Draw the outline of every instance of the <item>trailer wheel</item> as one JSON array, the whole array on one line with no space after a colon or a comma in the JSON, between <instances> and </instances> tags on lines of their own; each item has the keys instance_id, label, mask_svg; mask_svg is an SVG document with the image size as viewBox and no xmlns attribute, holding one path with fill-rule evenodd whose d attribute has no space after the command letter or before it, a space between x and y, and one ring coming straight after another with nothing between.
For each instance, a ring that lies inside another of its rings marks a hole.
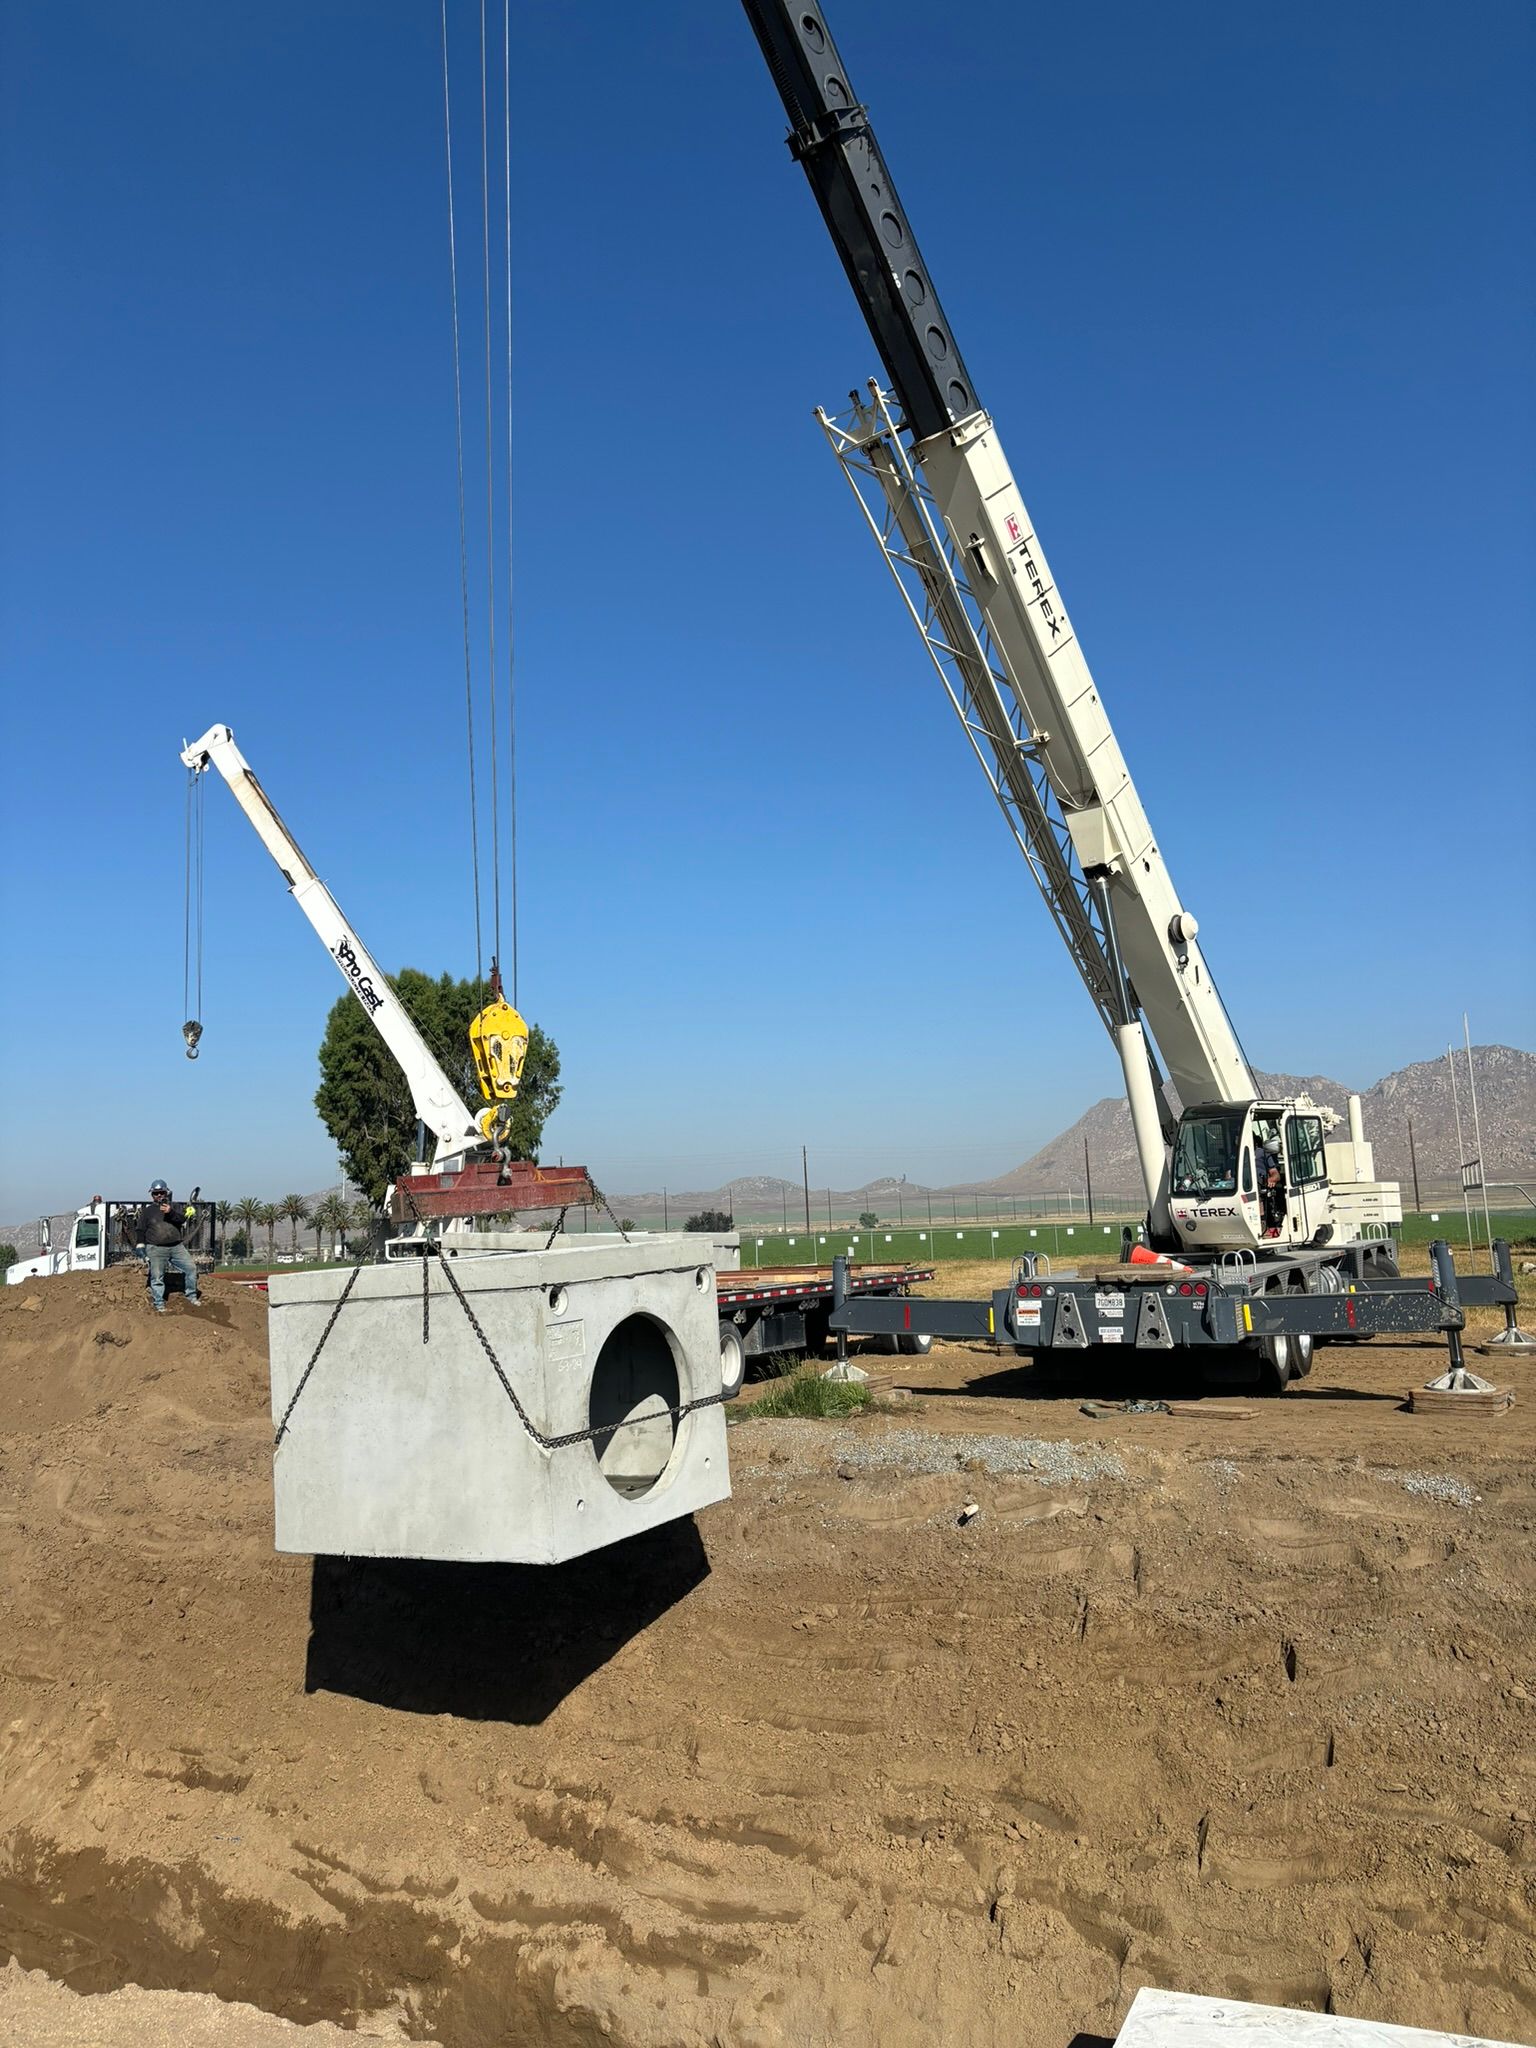
<instances>
[{"instance_id":1,"label":"trailer wheel","mask_svg":"<svg viewBox=\"0 0 1536 2048\"><path fill-rule=\"evenodd\" d=\"M898 1333L896 1340L897 1354L915 1356L927 1356L932 1350L933 1338L931 1334L908 1332Z\"/></svg>"},{"instance_id":2,"label":"trailer wheel","mask_svg":"<svg viewBox=\"0 0 1536 2048\"><path fill-rule=\"evenodd\" d=\"M722 1392L726 1400L734 1400L741 1392L746 1372L746 1354L743 1333L734 1321L722 1317L719 1324L719 1349Z\"/></svg>"}]
</instances>

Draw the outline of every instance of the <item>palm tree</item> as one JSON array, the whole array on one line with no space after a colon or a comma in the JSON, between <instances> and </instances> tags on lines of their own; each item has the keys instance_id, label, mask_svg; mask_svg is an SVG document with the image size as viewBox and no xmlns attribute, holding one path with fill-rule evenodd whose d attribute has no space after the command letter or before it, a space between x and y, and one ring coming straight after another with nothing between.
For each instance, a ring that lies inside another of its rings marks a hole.
<instances>
[{"instance_id":1,"label":"palm tree","mask_svg":"<svg viewBox=\"0 0 1536 2048\"><path fill-rule=\"evenodd\" d=\"M347 1212L346 1228L358 1238L365 1241L372 1235L377 1223L377 1213L366 1199L360 1197L351 1204Z\"/></svg>"},{"instance_id":2,"label":"palm tree","mask_svg":"<svg viewBox=\"0 0 1536 2048\"><path fill-rule=\"evenodd\" d=\"M269 1263L273 1256L273 1239L276 1224L280 1217L279 1207L270 1203L262 1203L259 1208L256 1220L265 1229L267 1236L267 1255Z\"/></svg>"},{"instance_id":3,"label":"palm tree","mask_svg":"<svg viewBox=\"0 0 1536 2048\"><path fill-rule=\"evenodd\" d=\"M303 1196L296 1194L286 1194L276 1206L278 1215L291 1223L291 1250L296 1259L298 1248L298 1233L300 1226L309 1221L309 1211Z\"/></svg>"},{"instance_id":4,"label":"palm tree","mask_svg":"<svg viewBox=\"0 0 1536 2048\"><path fill-rule=\"evenodd\" d=\"M262 1205L259 1199L252 1196L241 1197L234 1207L234 1214L240 1223L244 1232L245 1258L254 1258L254 1232L261 1215Z\"/></svg>"},{"instance_id":5,"label":"palm tree","mask_svg":"<svg viewBox=\"0 0 1536 2048\"><path fill-rule=\"evenodd\" d=\"M339 1194L333 1191L324 1196L317 1204L310 1221L315 1232L317 1254L322 1250L321 1240L324 1233L329 1233L334 1241L345 1226L347 1215L346 1206Z\"/></svg>"}]
</instances>

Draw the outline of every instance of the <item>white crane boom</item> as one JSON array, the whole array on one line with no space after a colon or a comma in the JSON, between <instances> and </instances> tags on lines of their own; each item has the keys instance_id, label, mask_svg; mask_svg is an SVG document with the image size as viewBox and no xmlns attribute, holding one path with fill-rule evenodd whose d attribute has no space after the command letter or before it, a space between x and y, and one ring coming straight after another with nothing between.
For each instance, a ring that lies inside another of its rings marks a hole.
<instances>
[{"instance_id":1,"label":"white crane boom","mask_svg":"<svg viewBox=\"0 0 1536 2048\"><path fill-rule=\"evenodd\" d=\"M1143 1019L1183 1104L1252 1102L1256 1083L1196 941L1197 923L1180 902L992 423L982 408L874 136L821 15L787 0L743 0L791 123L790 149L805 171L900 402L899 420L878 391L848 429L821 416L927 640L944 676L968 733L1121 1057L1149 1204L1159 1225L1167 1221L1167 1142L1174 1122L1142 1029ZM887 504L875 511L853 475L856 463L876 480Z\"/></svg>"},{"instance_id":2,"label":"white crane boom","mask_svg":"<svg viewBox=\"0 0 1536 2048\"><path fill-rule=\"evenodd\" d=\"M181 760L195 775L216 767L278 867L295 900L403 1072L417 1116L436 1141L434 1168L443 1168L491 1142L480 1121L495 1121L495 1106L476 1117L464 1103L329 892L303 854L237 746L228 725L216 725L182 750Z\"/></svg>"}]
</instances>

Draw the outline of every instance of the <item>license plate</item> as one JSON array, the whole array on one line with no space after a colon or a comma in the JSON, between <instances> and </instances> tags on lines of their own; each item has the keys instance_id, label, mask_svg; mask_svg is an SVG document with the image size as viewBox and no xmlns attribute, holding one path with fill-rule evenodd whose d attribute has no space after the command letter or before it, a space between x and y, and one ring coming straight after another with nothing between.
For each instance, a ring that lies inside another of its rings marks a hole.
<instances>
[{"instance_id":1,"label":"license plate","mask_svg":"<svg viewBox=\"0 0 1536 2048\"><path fill-rule=\"evenodd\" d=\"M1125 1310L1125 1295L1119 1291L1096 1292L1095 1301L1096 1312L1102 1317L1123 1317Z\"/></svg>"}]
</instances>

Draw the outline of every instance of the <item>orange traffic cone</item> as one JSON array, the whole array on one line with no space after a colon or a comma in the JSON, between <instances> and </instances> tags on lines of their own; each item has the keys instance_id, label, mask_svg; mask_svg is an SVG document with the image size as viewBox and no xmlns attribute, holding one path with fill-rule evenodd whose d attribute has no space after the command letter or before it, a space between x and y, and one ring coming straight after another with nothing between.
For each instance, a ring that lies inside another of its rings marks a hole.
<instances>
[{"instance_id":1,"label":"orange traffic cone","mask_svg":"<svg viewBox=\"0 0 1536 2048\"><path fill-rule=\"evenodd\" d=\"M1161 1267L1172 1272L1187 1274L1194 1270L1189 1266L1175 1261L1166 1255L1156 1254L1142 1244L1136 1244L1131 1249L1128 1262L1133 1265Z\"/></svg>"}]
</instances>

